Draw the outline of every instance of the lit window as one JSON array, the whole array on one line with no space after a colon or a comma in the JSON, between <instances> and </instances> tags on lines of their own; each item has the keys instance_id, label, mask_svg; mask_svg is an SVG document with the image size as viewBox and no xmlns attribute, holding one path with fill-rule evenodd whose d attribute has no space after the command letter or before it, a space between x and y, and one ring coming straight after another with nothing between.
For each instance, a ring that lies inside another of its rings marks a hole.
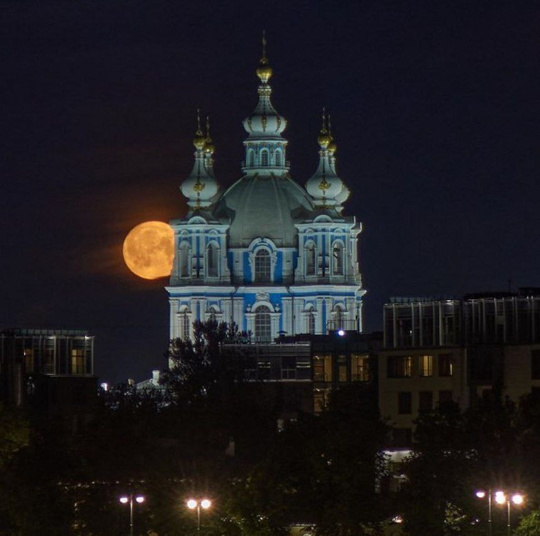
<instances>
[{"instance_id":1,"label":"lit window","mask_svg":"<svg viewBox=\"0 0 540 536\"><path fill-rule=\"evenodd\" d=\"M369 381L369 357L364 355L354 355L354 353L351 357L351 381Z\"/></svg>"},{"instance_id":2,"label":"lit window","mask_svg":"<svg viewBox=\"0 0 540 536\"><path fill-rule=\"evenodd\" d=\"M321 382L322 381L327 382L332 381L332 364L331 355L315 355L313 359L313 380Z\"/></svg>"},{"instance_id":3,"label":"lit window","mask_svg":"<svg viewBox=\"0 0 540 536\"><path fill-rule=\"evenodd\" d=\"M255 256L255 282L271 282L271 270L270 253L265 249L260 249Z\"/></svg>"},{"instance_id":4,"label":"lit window","mask_svg":"<svg viewBox=\"0 0 540 536\"><path fill-rule=\"evenodd\" d=\"M72 349L71 354L71 373L75 375L81 374L85 374L86 370L85 365L85 354L84 349Z\"/></svg>"},{"instance_id":5,"label":"lit window","mask_svg":"<svg viewBox=\"0 0 540 536\"><path fill-rule=\"evenodd\" d=\"M25 349L24 351L24 355L25 369L26 373L33 373L34 371L34 353L33 349Z\"/></svg>"},{"instance_id":6,"label":"lit window","mask_svg":"<svg viewBox=\"0 0 540 536\"><path fill-rule=\"evenodd\" d=\"M347 382L348 379L347 374L347 363L346 356L344 355L339 355L337 359L338 371L338 381L341 382Z\"/></svg>"},{"instance_id":7,"label":"lit window","mask_svg":"<svg viewBox=\"0 0 540 536\"><path fill-rule=\"evenodd\" d=\"M423 356L419 356L419 375L422 377L429 377L433 376L433 355L425 355Z\"/></svg>"},{"instance_id":8,"label":"lit window","mask_svg":"<svg viewBox=\"0 0 540 536\"><path fill-rule=\"evenodd\" d=\"M452 354L441 354L438 356L439 372L439 376L446 376L448 377L453 376L454 358Z\"/></svg>"},{"instance_id":9,"label":"lit window","mask_svg":"<svg viewBox=\"0 0 540 536\"><path fill-rule=\"evenodd\" d=\"M411 377L412 373L412 356L388 356L387 365L387 378L398 378Z\"/></svg>"},{"instance_id":10,"label":"lit window","mask_svg":"<svg viewBox=\"0 0 540 536\"><path fill-rule=\"evenodd\" d=\"M267 306L261 306L256 310L255 317L255 337L257 342L271 342L271 320L270 311Z\"/></svg>"}]
</instances>

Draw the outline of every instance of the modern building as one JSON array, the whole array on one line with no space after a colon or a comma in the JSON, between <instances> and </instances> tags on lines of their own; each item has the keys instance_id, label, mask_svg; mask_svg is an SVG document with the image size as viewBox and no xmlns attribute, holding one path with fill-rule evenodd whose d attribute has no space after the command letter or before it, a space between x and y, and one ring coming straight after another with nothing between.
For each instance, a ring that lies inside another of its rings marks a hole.
<instances>
[{"instance_id":1,"label":"modern building","mask_svg":"<svg viewBox=\"0 0 540 536\"><path fill-rule=\"evenodd\" d=\"M0 401L11 405L20 406L26 404L32 405L42 413L46 419L56 418L69 421L68 426L73 429L77 428L81 421L86 419L97 395L97 379L94 375L94 337L82 330L12 329L0 330Z\"/></svg>"},{"instance_id":2,"label":"modern building","mask_svg":"<svg viewBox=\"0 0 540 536\"><path fill-rule=\"evenodd\" d=\"M384 331L383 348L379 355L379 404L382 415L389 418L394 427L395 446L404 446L411 443L413 423L421 412L433 409L435 405L449 401L457 402L463 410L485 391L500 385L504 390L504 394L515 400L535 389L540 389L540 289L524 288L515 293L497 293L469 294L462 299L396 298L384 306Z\"/></svg>"},{"instance_id":3,"label":"modern building","mask_svg":"<svg viewBox=\"0 0 540 536\"><path fill-rule=\"evenodd\" d=\"M245 160L241 165L242 176L223 192L215 177L213 162L214 148L207 129L204 135L199 124L194 140L195 160L193 170L180 187L189 207L186 217L171 221L175 237L175 257L168 290L170 307L170 338L190 337L195 320L213 319L237 324L240 330L250 333L253 342L270 343L281 334L325 334L328 330L343 327L362 332L362 297L364 293L358 261L357 241L362 225L353 217L344 215L344 204L351 193L336 172L335 146L328 118L324 113L319 139L319 159L316 171L302 186L291 177L287 151L287 141L283 134L288 121L274 109L271 99L271 69L264 51L256 73L260 81L257 108L242 122L248 137L244 140Z\"/></svg>"}]
</instances>

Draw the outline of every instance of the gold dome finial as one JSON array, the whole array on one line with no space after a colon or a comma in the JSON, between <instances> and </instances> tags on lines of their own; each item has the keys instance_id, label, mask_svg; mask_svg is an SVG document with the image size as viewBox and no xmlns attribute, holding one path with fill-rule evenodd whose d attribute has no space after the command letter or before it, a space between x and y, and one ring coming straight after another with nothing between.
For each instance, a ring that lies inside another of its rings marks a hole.
<instances>
[{"instance_id":1,"label":"gold dome finial","mask_svg":"<svg viewBox=\"0 0 540 536\"><path fill-rule=\"evenodd\" d=\"M331 131L331 117L329 113L328 116L328 134L330 139L330 143L328 145L328 151L333 154L336 152L337 148L336 144L334 142L334 138Z\"/></svg>"},{"instance_id":2,"label":"gold dome finial","mask_svg":"<svg viewBox=\"0 0 540 536\"><path fill-rule=\"evenodd\" d=\"M322 149L326 149L331 141L331 138L328 133L326 126L326 114L325 109L323 106L322 117L322 124L319 136L318 137L318 142L321 148Z\"/></svg>"},{"instance_id":3,"label":"gold dome finial","mask_svg":"<svg viewBox=\"0 0 540 536\"><path fill-rule=\"evenodd\" d=\"M206 118L206 136L204 146L204 152L209 155L213 154L215 149L210 136L210 120L208 115Z\"/></svg>"},{"instance_id":4,"label":"gold dome finial","mask_svg":"<svg viewBox=\"0 0 540 536\"><path fill-rule=\"evenodd\" d=\"M271 68L268 63L268 60L266 56L266 41L265 32L263 29L262 43L262 47L263 51L262 56L260 60L259 66L256 71L257 75L263 84L266 84L271 77L273 72Z\"/></svg>"},{"instance_id":5,"label":"gold dome finial","mask_svg":"<svg viewBox=\"0 0 540 536\"><path fill-rule=\"evenodd\" d=\"M206 139L201 129L200 120L200 109L197 109L197 130L195 134L195 136L193 140L193 144L198 151L202 150L205 144Z\"/></svg>"}]
</instances>

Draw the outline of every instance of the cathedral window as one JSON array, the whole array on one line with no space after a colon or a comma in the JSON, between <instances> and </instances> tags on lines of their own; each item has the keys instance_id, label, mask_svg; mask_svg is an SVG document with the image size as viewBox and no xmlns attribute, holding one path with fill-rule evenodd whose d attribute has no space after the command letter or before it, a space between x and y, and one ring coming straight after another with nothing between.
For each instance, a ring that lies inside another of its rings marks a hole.
<instances>
[{"instance_id":1,"label":"cathedral window","mask_svg":"<svg viewBox=\"0 0 540 536\"><path fill-rule=\"evenodd\" d=\"M343 327L343 312L341 308L342 307L337 306L335 307L334 316L334 328L337 329L342 329Z\"/></svg>"},{"instance_id":2,"label":"cathedral window","mask_svg":"<svg viewBox=\"0 0 540 536\"><path fill-rule=\"evenodd\" d=\"M218 247L214 244L210 244L207 249L207 275L210 277L218 277Z\"/></svg>"},{"instance_id":3,"label":"cathedral window","mask_svg":"<svg viewBox=\"0 0 540 536\"><path fill-rule=\"evenodd\" d=\"M255 317L255 338L256 342L263 342L261 343L271 342L271 322L270 311L267 306L261 306L256 310Z\"/></svg>"},{"instance_id":4,"label":"cathedral window","mask_svg":"<svg viewBox=\"0 0 540 536\"><path fill-rule=\"evenodd\" d=\"M333 275L343 275L343 264L344 266L343 257L343 245L338 242L334 244L333 251Z\"/></svg>"},{"instance_id":5,"label":"cathedral window","mask_svg":"<svg viewBox=\"0 0 540 536\"><path fill-rule=\"evenodd\" d=\"M307 245L306 250L306 275L316 275L316 250L315 246L312 242Z\"/></svg>"},{"instance_id":6,"label":"cathedral window","mask_svg":"<svg viewBox=\"0 0 540 536\"><path fill-rule=\"evenodd\" d=\"M189 244L185 242L180 245L179 251L179 273L180 277L188 277L190 274L189 265L190 261L190 257Z\"/></svg>"},{"instance_id":7,"label":"cathedral window","mask_svg":"<svg viewBox=\"0 0 540 536\"><path fill-rule=\"evenodd\" d=\"M281 166L282 164L282 154L280 150L276 150L275 153L275 165L277 166Z\"/></svg>"},{"instance_id":8,"label":"cathedral window","mask_svg":"<svg viewBox=\"0 0 540 536\"><path fill-rule=\"evenodd\" d=\"M260 249L255 255L255 282L271 282L271 260L269 251L265 249Z\"/></svg>"},{"instance_id":9,"label":"cathedral window","mask_svg":"<svg viewBox=\"0 0 540 536\"><path fill-rule=\"evenodd\" d=\"M308 310L306 321L307 325L307 333L311 334L315 334L315 314L312 308L309 312Z\"/></svg>"},{"instance_id":10,"label":"cathedral window","mask_svg":"<svg viewBox=\"0 0 540 536\"><path fill-rule=\"evenodd\" d=\"M265 149L261 151L261 166L263 167L267 167L269 164L269 155L268 150Z\"/></svg>"},{"instance_id":11,"label":"cathedral window","mask_svg":"<svg viewBox=\"0 0 540 536\"><path fill-rule=\"evenodd\" d=\"M251 167L254 163L254 153L253 149L249 149L248 151L247 160L247 166Z\"/></svg>"},{"instance_id":12,"label":"cathedral window","mask_svg":"<svg viewBox=\"0 0 540 536\"><path fill-rule=\"evenodd\" d=\"M190 336L190 315L187 309L180 313L180 338L187 340Z\"/></svg>"}]
</instances>

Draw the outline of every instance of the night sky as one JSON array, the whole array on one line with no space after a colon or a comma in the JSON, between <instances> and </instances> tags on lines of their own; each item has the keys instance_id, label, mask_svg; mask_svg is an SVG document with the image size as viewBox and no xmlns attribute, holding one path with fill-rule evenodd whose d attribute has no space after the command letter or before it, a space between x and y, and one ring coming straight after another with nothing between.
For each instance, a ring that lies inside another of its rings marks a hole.
<instances>
[{"instance_id":1,"label":"night sky","mask_svg":"<svg viewBox=\"0 0 540 536\"><path fill-rule=\"evenodd\" d=\"M349 1L293 0L272 2L159 0L0 1L2 141L0 215L1 220L0 327L80 328L96 336L95 370L101 381L149 378L152 368L165 368L168 326L167 280L145 281L128 272L121 255L122 241L133 225L149 220L169 221L186 213L179 185L191 170L196 108L211 116L217 180L226 187L239 178L245 136L241 122L256 106L258 81L254 72L261 54L261 33L266 29L275 108L287 118L291 176L303 185L316 169L321 107L331 112L338 157L338 173L353 192L344 211L364 222L359 254L366 288L365 319L367 331L381 329L382 304L392 296L460 296L467 292L515 290L520 286L540 286L539 206L540 42L540 6L537 2L501 1Z\"/></svg>"}]
</instances>

